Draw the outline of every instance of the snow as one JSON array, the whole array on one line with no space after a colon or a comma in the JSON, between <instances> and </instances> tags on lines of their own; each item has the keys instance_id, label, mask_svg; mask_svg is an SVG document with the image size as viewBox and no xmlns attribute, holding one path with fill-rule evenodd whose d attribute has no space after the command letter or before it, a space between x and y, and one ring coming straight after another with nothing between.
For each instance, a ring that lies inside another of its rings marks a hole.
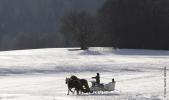
<instances>
[{"instance_id":1,"label":"snow","mask_svg":"<svg viewBox=\"0 0 169 100\"><path fill-rule=\"evenodd\" d=\"M118 49L95 47L85 51L74 48L52 48L40 49L26 50L6 51L0 52L0 100L113 100L111 99L118 100L163 100L164 90L164 74L163 70L165 66L169 69L169 51L157 50L148 50L126 49ZM91 77L96 75L98 71L101 75L101 82L105 84L110 82L112 78L115 78L116 84L116 90L113 92L109 92L101 94L85 94L77 96L72 94L68 96L67 93L67 87L65 83L65 78L71 75L75 75L81 78L86 78L89 82L92 81ZM167 86L167 96L166 100L169 100L169 96L168 85ZM169 80L168 74L169 72L167 69L167 80ZM166 82L169 84L169 81Z\"/></svg>"}]
</instances>

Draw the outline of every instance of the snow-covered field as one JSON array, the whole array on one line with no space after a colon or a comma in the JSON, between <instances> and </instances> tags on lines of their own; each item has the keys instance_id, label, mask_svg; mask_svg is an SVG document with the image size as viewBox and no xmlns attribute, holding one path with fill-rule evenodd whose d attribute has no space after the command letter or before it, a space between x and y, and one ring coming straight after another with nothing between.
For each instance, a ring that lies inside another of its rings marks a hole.
<instances>
[{"instance_id":1,"label":"snow-covered field","mask_svg":"<svg viewBox=\"0 0 169 100\"><path fill-rule=\"evenodd\" d=\"M52 49L46 49L24 50L8 51L0 52L0 100L163 100L164 90L164 81L163 68L166 66L169 70L169 55L169 51L142 50L126 49L120 49L114 50L110 48L91 48L85 51L77 50L74 48L54 48ZM71 75L75 75L81 78L86 78L89 82L92 81L91 77L96 75L98 71L101 75L101 82L106 83L110 82L112 78L115 78L116 84L116 91L109 93L109 92L101 94L85 94L77 96L78 95L67 95L67 87L65 83L65 78ZM167 69L167 83L169 85L169 72ZM167 97L169 100L169 86L167 85Z\"/></svg>"}]
</instances>

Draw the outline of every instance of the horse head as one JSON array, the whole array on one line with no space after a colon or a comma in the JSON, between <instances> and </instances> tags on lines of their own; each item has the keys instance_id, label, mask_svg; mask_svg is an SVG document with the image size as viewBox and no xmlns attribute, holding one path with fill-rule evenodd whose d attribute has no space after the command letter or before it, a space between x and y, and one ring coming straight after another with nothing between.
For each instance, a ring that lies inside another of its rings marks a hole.
<instances>
[{"instance_id":1,"label":"horse head","mask_svg":"<svg viewBox=\"0 0 169 100\"><path fill-rule=\"evenodd\" d=\"M68 78L65 79L65 84L68 84Z\"/></svg>"}]
</instances>

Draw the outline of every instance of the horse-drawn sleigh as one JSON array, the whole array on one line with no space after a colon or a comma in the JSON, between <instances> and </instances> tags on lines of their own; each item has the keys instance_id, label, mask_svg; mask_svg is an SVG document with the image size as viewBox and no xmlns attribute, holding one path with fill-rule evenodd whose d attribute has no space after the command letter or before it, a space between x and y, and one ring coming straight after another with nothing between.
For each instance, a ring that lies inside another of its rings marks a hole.
<instances>
[{"instance_id":1,"label":"horse-drawn sleigh","mask_svg":"<svg viewBox=\"0 0 169 100\"><path fill-rule=\"evenodd\" d=\"M71 93L72 91L73 95L76 90L77 95L80 93L98 93L108 91L110 92L115 90L115 82L113 78L112 81L106 84L101 83L103 84L98 83L97 79L96 81L91 81L92 84L90 88L89 89L88 81L85 79L80 79L77 77L73 75L74 76L69 77L71 78L66 78L66 80L65 80L68 87L68 92L67 94L68 96L70 91ZM74 90L72 90L73 88Z\"/></svg>"}]
</instances>

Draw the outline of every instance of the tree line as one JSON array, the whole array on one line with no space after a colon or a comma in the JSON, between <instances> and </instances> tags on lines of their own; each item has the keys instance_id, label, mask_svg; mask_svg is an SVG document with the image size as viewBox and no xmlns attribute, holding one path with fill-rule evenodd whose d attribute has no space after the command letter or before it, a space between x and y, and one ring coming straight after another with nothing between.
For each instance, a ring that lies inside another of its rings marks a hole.
<instances>
[{"instance_id":1,"label":"tree line","mask_svg":"<svg viewBox=\"0 0 169 100\"><path fill-rule=\"evenodd\" d=\"M43 17L47 19L52 17L52 19L55 17L48 15L42 16L38 23L36 22L37 18L34 22L34 26L38 25L43 26L37 30L42 30L37 32L36 26L32 29L36 31L30 31L29 28L33 25L28 23L31 21L28 21L27 27L22 28L22 24L21 29L29 31L18 32L18 33L14 35L3 35L4 38L0 37L0 50L23 49L41 48L62 47L75 47L80 46L82 50L88 49L88 47L100 46L105 47L123 48L152 49L158 49L169 50L169 17L169 0L105 0L101 7L97 9L96 13L89 13L88 11L78 10L71 10L67 11L63 17L59 15L60 19L61 26L57 27L57 20L46 20L46 25L43 21ZM1 33L2 33L6 24L1 24L0 29ZM55 29L52 27L59 28L59 31L52 31ZM51 9L56 9L53 4ZM16 27L13 27L13 30L16 30ZM57 14L57 12L54 13ZM14 16L17 17L17 15Z\"/></svg>"},{"instance_id":2,"label":"tree line","mask_svg":"<svg viewBox=\"0 0 169 100\"><path fill-rule=\"evenodd\" d=\"M90 13L94 13L98 7L100 7L104 0L13 0L15 1L7 0L0 0L0 50L5 50L22 49L43 48L60 47L71 46L75 46L73 45L77 42L72 40L71 42L67 44L65 43L66 39L67 36L59 32L61 21L60 23L60 18L65 14L70 11L86 11Z\"/></svg>"},{"instance_id":3,"label":"tree line","mask_svg":"<svg viewBox=\"0 0 169 100\"><path fill-rule=\"evenodd\" d=\"M81 49L87 49L88 46L106 46L118 48L127 48L150 49L163 49L168 50L169 48L169 44L168 46L169 40L169 0L106 0L106 1L98 10L96 14L97 15L92 16L86 12L72 12L64 16L62 23L62 27L63 33L74 35L72 36L75 38L81 47Z\"/></svg>"}]
</instances>

